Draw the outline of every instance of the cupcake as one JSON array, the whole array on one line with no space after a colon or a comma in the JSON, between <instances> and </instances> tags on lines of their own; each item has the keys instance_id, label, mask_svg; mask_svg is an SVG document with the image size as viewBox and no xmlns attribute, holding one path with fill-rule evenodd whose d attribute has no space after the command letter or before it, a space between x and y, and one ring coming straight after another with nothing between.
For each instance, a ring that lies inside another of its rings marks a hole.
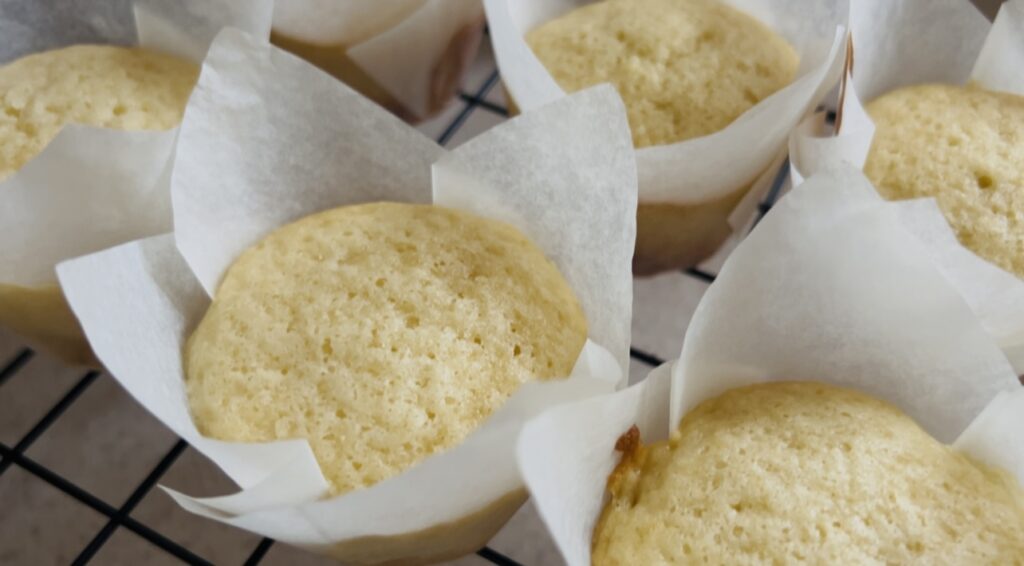
<instances>
[{"instance_id":1,"label":"cupcake","mask_svg":"<svg viewBox=\"0 0 1024 566\"><path fill-rule=\"evenodd\" d=\"M94 44L76 44L28 54L0 66L0 200L0 221L12 231L0 254L0 322L16 331L34 346L51 351L70 363L95 363L79 327L60 292L53 269L58 261L168 229L171 217L165 175L176 131L199 71L197 62L168 52L190 52L210 40L199 32L233 21L195 20L185 4L155 13L138 10L139 29L170 29L180 34L174 39L157 35L135 47ZM65 45L63 34L78 38L76 28L65 21L53 34L41 29L26 39L33 46L43 43ZM121 23L104 20L111 41L124 41L118 32ZM188 15L191 28L187 34L175 26ZM19 52L17 37L12 37L11 52ZM22 15L29 17L36 8L27 5Z\"/></svg>"},{"instance_id":2,"label":"cupcake","mask_svg":"<svg viewBox=\"0 0 1024 566\"><path fill-rule=\"evenodd\" d=\"M593 534L592 564L788 563L824 561L830 563L1013 563L1024 555L1024 491L1015 477L937 442L896 407L853 390L815 382L771 382L736 388L703 402L687 413L669 439L646 446L627 445L608 486L610 496Z\"/></svg>"},{"instance_id":3,"label":"cupcake","mask_svg":"<svg viewBox=\"0 0 1024 566\"><path fill-rule=\"evenodd\" d=\"M695 310L678 360L664 364L630 389L553 407L526 423L517 450L526 483L543 520L570 566L590 564L793 563L1017 563L1024 554L1024 452L1019 441L1020 415L1024 413L1024 391L999 345L945 275L929 249L906 228L912 212L878 197L861 173L849 166L815 175L786 195L735 249Z\"/></svg>"},{"instance_id":4,"label":"cupcake","mask_svg":"<svg viewBox=\"0 0 1024 566\"><path fill-rule=\"evenodd\" d=\"M335 495L370 486L401 473L431 455L458 445L527 381L567 378L587 338L586 319L569 285L544 253L511 225L439 206L392 203L373 203L330 209L279 228L239 256L224 276L210 306L185 346L184 364L190 408L198 430L207 437L236 442L262 442L306 437Z\"/></svg>"},{"instance_id":5,"label":"cupcake","mask_svg":"<svg viewBox=\"0 0 1024 566\"><path fill-rule=\"evenodd\" d=\"M293 2L277 2L274 7L274 27L270 38L275 44L313 63L403 119L412 122L428 118L440 111L456 96L469 66L476 54L483 32L483 13L479 0L406 0L378 2L371 5L353 0L298 0Z\"/></svg>"},{"instance_id":6,"label":"cupcake","mask_svg":"<svg viewBox=\"0 0 1024 566\"><path fill-rule=\"evenodd\" d=\"M1019 277L1024 277L1024 97L977 88L940 84L926 84L899 88L874 99L865 107L876 129L863 170L884 198L891 199L934 198L961 242L984 259Z\"/></svg>"},{"instance_id":7,"label":"cupcake","mask_svg":"<svg viewBox=\"0 0 1024 566\"><path fill-rule=\"evenodd\" d=\"M1012 170L1020 159L1020 142L1012 115L1020 112L1019 58L1013 48L1024 16L1019 0L1005 4L992 24L970 4L953 0L913 0L896 5L890 2L869 0L851 4L852 65L842 87L835 128L825 123L823 114L810 118L795 130L790 142L792 170L797 180L842 162L863 169L885 198L902 199L900 209L933 207L932 216L920 216L921 223L913 228L930 247L943 250L946 257L964 257L943 269L998 340L1019 372L1024 374L1024 340L1014 333L1015 320L1024 317L1024 283L1020 270L1022 208L1014 189L1021 180ZM993 297L1005 297L998 306L980 311L980 305L991 304Z\"/></svg>"},{"instance_id":8,"label":"cupcake","mask_svg":"<svg viewBox=\"0 0 1024 566\"><path fill-rule=\"evenodd\" d=\"M487 3L497 57L513 106L529 108L534 102L604 82L613 84L625 101L640 168L641 190L634 272L644 275L693 265L712 254L731 231L727 219L754 184L763 189L772 178L782 144L776 138L775 129L790 129L813 101L824 81L835 80L839 45L830 54L809 39L831 37L845 17L840 9L826 4L816 7L806 26L769 26L747 12L721 0L605 0L586 4L559 15L540 17L551 12L493 0ZM726 171L725 162L732 159L741 170ZM730 135L729 148L716 145Z\"/></svg>"},{"instance_id":9,"label":"cupcake","mask_svg":"<svg viewBox=\"0 0 1024 566\"><path fill-rule=\"evenodd\" d=\"M449 152L309 63L236 30L224 30L213 44L182 124L172 174L174 231L66 262L58 267L62 287L103 365L144 407L216 464L240 486L238 494L202 499L167 490L181 506L195 514L354 564L431 563L471 553L485 544L526 499L514 456L516 438L524 421L547 406L618 388L625 381L629 344L636 171L623 106L611 87L597 87L525 114ZM265 110L261 120L250 120L253 99Z\"/></svg>"}]
</instances>

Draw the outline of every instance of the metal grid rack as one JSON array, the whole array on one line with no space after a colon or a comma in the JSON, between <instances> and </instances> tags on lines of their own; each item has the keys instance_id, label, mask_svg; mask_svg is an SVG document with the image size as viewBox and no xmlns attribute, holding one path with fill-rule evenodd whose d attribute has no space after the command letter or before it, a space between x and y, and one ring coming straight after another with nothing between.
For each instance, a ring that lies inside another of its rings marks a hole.
<instances>
[{"instance_id":1,"label":"metal grid rack","mask_svg":"<svg viewBox=\"0 0 1024 566\"><path fill-rule=\"evenodd\" d=\"M187 564L204 565L213 563L134 517L131 513L187 449L187 443L179 438L120 505L115 507L58 472L27 455L26 451L49 430L96 381L111 378L97 371L88 371L79 377L59 400L41 415L35 425L11 446L0 442L0 478L15 466L97 512L106 520L104 525L80 551L71 563L77 565L89 563L119 529L126 529L175 558ZM439 144L447 146L475 112L489 113L491 118L502 120L508 116L508 110L487 98L498 82L498 75L491 63L482 85L473 92L460 92L461 104L457 113L451 116L436 139ZM0 371L0 398L12 388L6 386L35 355L31 349L23 348L3 365ZM247 566L260 563L275 542L265 537L253 547L243 563ZM479 557L492 564L512 566L520 563L488 546L476 552ZM786 178L788 165L781 169L769 194L760 207L760 216L765 213L777 197ZM643 368L652 368L664 362L656 355L631 347L631 358ZM686 276L705 284L712 282L716 274L697 268L683 271Z\"/></svg>"}]
</instances>

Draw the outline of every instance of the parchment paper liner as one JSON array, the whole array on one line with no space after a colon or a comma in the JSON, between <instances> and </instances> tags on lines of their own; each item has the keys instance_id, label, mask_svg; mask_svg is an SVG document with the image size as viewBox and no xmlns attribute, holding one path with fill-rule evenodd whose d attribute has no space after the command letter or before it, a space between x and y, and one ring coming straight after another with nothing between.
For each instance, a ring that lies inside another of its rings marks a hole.
<instances>
[{"instance_id":1,"label":"parchment paper liner","mask_svg":"<svg viewBox=\"0 0 1024 566\"><path fill-rule=\"evenodd\" d=\"M714 252L731 231L747 226L759 201L770 187L776 169L782 162L789 132L839 80L845 47L845 27L848 10L846 0L808 3L796 0L722 0L760 19L792 43L801 57L798 74L793 83L751 108L726 128L711 135L672 144L637 149L640 213L634 271L642 275L692 265ZM585 0L484 0L496 60L512 103L525 111L566 95L533 53L523 38L524 33L540 24L589 1Z\"/></svg>"},{"instance_id":2,"label":"parchment paper liner","mask_svg":"<svg viewBox=\"0 0 1024 566\"><path fill-rule=\"evenodd\" d=\"M904 228L908 212L881 200L860 173L850 167L820 173L783 198L732 254L698 306L689 326L680 359L657 368L644 381L624 391L559 406L541 414L525 425L517 447L521 469L537 508L570 566L589 564L592 531L604 503L605 481L620 457L613 448L617 438L636 423L646 444L665 438L689 409L733 387L773 380L813 380L851 387L895 404L940 441L951 442L974 457L1008 470L1024 483L1024 392L1007 360L958 293L939 272L919 240Z\"/></svg>"},{"instance_id":3,"label":"parchment paper liner","mask_svg":"<svg viewBox=\"0 0 1024 566\"><path fill-rule=\"evenodd\" d=\"M75 364L96 362L57 285L54 267L59 261L146 236L167 232L172 225L167 172L178 130L130 132L74 125L64 128L42 153L0 184L0 223L6 232L0 251L0 322L18 332L34 346L44 348ZM267 36L273 0L252 0L242 3L225 0L135 1L135 27L125 14L112 13L100 4L62 6L32 0L4 4L0 24L3 62L34 52L83 42L123 44L132 43L200 62L216 32L223 26L233 26ZM68 12L81 18L68 22Z\"/></svg>"},{"instance_id":4,"label":"parchment paper liner","mask_svg":"<svg viewBox=\"0 0 1024 566\"><path fill-rule=\"evenodd\" d=\"M422 120L438 112L455 96L482 38L484 19L480 0L403 0L379 2L360 0L281 0L274 7L274 43L300 55L339 78L366 96L408 121Z\"/></svg>"},{"instance_id":5,"label":"parchment paper liner","mask_svg":"<svg viewBox=\"0 0 1024 566\"><path fill-rule=\"evenodd\" d=\"M822 138L828 130L822 113L806 119L790 137L791 171L795 181L842 161L863 168L874 132L874 126L862 103L902 86L932 82L963 84L974 80L984 88L1024 95L1024 0L1011 0L1002 5L994 24L990 24L970 3L956 0L908 0L897 3L884 0L858 0L851 7L852 71L844 80L838 120L838 135ZM917 232L939 260L943 272L965 297L1008 356L1019 374L1024 374L1024 336L1019 325L1024 318L1024 282L960 246L939 209L933 206L930 222L923 217Z\"/></svg>"},{"instance_id":6,"label":"parchment paper liner","mask_svg":"<svg viewBox=\"0 0 1024 566\"><path fill-rule=\"evenodd\" d=\"M449 153L337 81L296 57L233 30L224 30L214 43L182 124L172 183L176 233L135 242L59 265L60 281L100 360L134 397L169 427L209 457L244 489L240 494L198 500L167 490L189 511L354 563L401 563L449 558L479 549L526 497L514 461L514 441L523 420L550 404L611 390L626 381L632 292L629 265L635 229L636 175L624 110L614 90L604 85L522 115ZM376 486L322 501L327 486L305 440L268 443L227 443L200 437L189 416L180 356L183 342L203 313L223 272L240 252L280 225L313 212L345 204L380 200L436 203L511 222L539 245L571 284L587 316L590 337L569 380L526 385L464 443Z\"/></svg>"}]
</instances>

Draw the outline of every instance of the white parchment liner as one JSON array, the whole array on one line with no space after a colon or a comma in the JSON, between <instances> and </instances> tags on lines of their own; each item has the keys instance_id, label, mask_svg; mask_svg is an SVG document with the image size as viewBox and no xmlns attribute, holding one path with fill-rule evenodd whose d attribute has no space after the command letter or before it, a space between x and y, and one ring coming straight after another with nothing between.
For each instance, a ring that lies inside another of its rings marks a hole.
<instances>
[{"instance_id":1,"label":"white parchment liner","mask_svg":"<svg viewBox=\"0 0 1024 566\"><path fill-rule=\"evenodd\" d=\"M1003 4L992 26L970 3L960 0L859 0L852 4L850 20L853 49L852 75L845 77L838 133L831 137L818 137L826 129L822 115L811 116L795 130L790 140L791 170L794 182L841 161L863 168L875 129L863 103L902 86L924 83L964 84L973 80L984 88L1024 95L1024 0L1011 0ZM921 214L907 227L920 235L942 267L944 273L962 293L1003 348L1019 373L1024 373L1024 336L1018 322L1024 319L1024 281L996 267L959 245L940 210L934 205L904 203L909 207L932 207L932 216Z\"/></svg>"},{"instance_id":2,"label":"white parchment liner","mask_svg":"<svg viewBox=\"0 0 1024 566\"><path fill-rule=\"evenodd\" d=\"M211 459L243 488L239 494L201 500L170 492L182 506L198 514L355 563L451 557L478 549L525 498L514 458L514 440L525 418L554 403L614 389L626 381L632 293L630 266L635 231L636 171L623 105L611 87L594 88L513 119L449 153L337 81L298 58L234 30L225 30L213 44L183 122L172 180L176 231L61 264L60 281L100 360L141 404ZM588 320L589 339L569 380L527 385L462 444L378 485L322 501L327 486L305 440L267 443L226 443L201 437L190 419L181 364L182 344L203 313L220 278L239 253L281 225L314 212L342 205L381 200L440 204L512 223L543 249L574 289Z\"/></svg>"},{"instance_id":3,"label":"white parchment liner","mask_svg":"<svg viewBox=\"0 0 1024 566\"><path fill-rule=\"evenodd\" d=\"M36 290L57 285L54 267L59 261L146 236L167 232L172 224L167 172L178 130L125 132L80 125L67 125L40 154L0 184L0 224L5 230L0 251L0 284ZM142 0L133 3L138 45L180 56L200 63L213 36L224 26L238 27L264 37L269 33L272 0L184 0L169 2ZM67 2L47 3L33 1L4 3L0 17L0 40L3 56L13 58L37 51L79 43L137 43L127 13L109 13L106 6L90 3L89 7ZM67 22L69 11L79 19ZM20 321L8 321L17 327Z\"/></svg>"},{"instance_id":4,"label":"white parchment liner","mask_svg":"<svg viewBox=\"0 0 1024 566\"><path fill-rule=\"evenodd\" d=\"M483 10L480 0L389 0L370 2L363 0L277 0L274 10L274 29L290 38L325 46L339 45L347 46L346 55L416 119L422 119L439 110L444 101L438 99L438 81L449 79L458 83L465 68L450 70L458 76L444 77L445 69L453 62L446 59L468 55L467 63L476 52L459 54L448 50L456 34L475 27L473 45L477 45L482 29Z\"/></svg>"},{"instance_id":5,"label":"white parchment liner","mask_svg":"<svg viewBox=\"0 0 1024 566\"><path fill-rule=\"evenodd\" d=\"M898 207L881 199L861 173L847 166L818 174L783 198L732 254L698 306L688 329L680 359L657 368L646 380L624 391L552 408L526 424L517 446L521 469L536 506L570 566L589 564L592 531L603 505L606 479L620 458L613 444L630 426L637 423L645 443L665 439L686 412L703 401L742 385L775 380L814 380L853 388L895 404L941 442L950 442L980 460L1007 469L1024 483L1024 393L1009 363L957 291L943 277L918 239L903 228Z\"/></svg>"},{"instance_id":6,"label":"white parchment liner","mask_svg":"<svg viewBox=\"0 0 1024 566\"><path fill-rule=\"evenodd\" d=\"M808 2L796 0L723 0L728 4L757 18L788 40L801 57L797 78L788 86L757 104L720 132L687 141L637 149L640 203L700 204L724 197L755 181L748 202L740 204L731 221L734 228L745 224L763 193L770 187L774 174L762 175L772 163L776 163L791 130L839 80L846 42L847 1ZM541 24L590 1L586 0L484 0L495 56L506 88L517 106L526 111L566 95L541 63L525 41L524 34Z\"/></svg>"}]
</instances>

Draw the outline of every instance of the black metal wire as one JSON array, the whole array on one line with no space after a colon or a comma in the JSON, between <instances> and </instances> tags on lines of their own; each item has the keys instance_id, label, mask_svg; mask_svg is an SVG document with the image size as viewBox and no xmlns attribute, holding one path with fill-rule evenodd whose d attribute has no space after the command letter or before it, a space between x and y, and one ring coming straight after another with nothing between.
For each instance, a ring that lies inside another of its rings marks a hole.
<instances>
[{"instance_id":1,"label":"black metal wire","mask_svg":"<svg viewBox=\"0 0 1024 566\"><path fill-rule=\"evenodd\" d=\"M466 102L472 103L476 100L475 104L481 108L487 110L492 113L505 117L509 117L510 113L509 110L503 107L485 100L476 99L471 95L460 91L459 95L460 99Z\"/></svg>"},{"instance_id":2,"label":"black metal wire","mask_svg":"<svg viewBox=\"0 0 1024 566\"><path fill-rule=\"evenodd\" d=\"M754 222L755 227L777 201L785 184L790 172L790 163L788 157L782 164L777 172L770 189L764 200L758 205L758 214Z\"/></svg>"},{"instance_id":3,"label":"black metal wire","mask_svg":"<svg viewBox=\"0 0 1024 566\"><path fill-rule=\"evenodd\" d=\"M265 537L259 543L244 563L244 566L254 566L260 562L264 557L274 543L276 541Z\"/></svg>"},{"instance_id":4,"label":"black metal wire","mask_svg":"<svg viewBox=\"0 0 1024 566\"><path fill-rule=\"evenodd\" d=\"M87 564L131 512L142 500L156 484L159 479L173 464L189 445L180 438L162 459L133 492L117 512L79 554L73 562L75 566Z\"/></svg>"},{"instance_id":5,"label":"black metal wire","mask_svg":"<svg viewBox=\"0 0 1024 566\"><path fill-rule=\"evenodd\" d=\"M488 547L485 547L478 551L477 555L494 564L501 566L522 566L520 563Z\"/></svg>"},{"instance_id":6,"label":"black metal wire","mask_svg":"<svg viewBox=\"0 0 1024 566\"><path fill-rule=\"evenodd\" d=\"M5 460L9 459L21 469L31 474L99 513L111 518L118 514L118 510L82 488L23 454L18 453L5 445L0 444L0 454ZM184 562L196 565L211 565L209 562L129 516L122 519L122 526Z\"/></svg>"},{"instance_id":7,"label":"black metal wire","mask_svg":"<svg viewBox=\"0 0 1024 566\"><path fill-rule=\"evenodd\" d=\"M0 386L1 386L33 357L34 353L31 349L24 348L9 362L0 370Z\"/></svg>"},{"instance_id":8,"label":"black metal wire","mask_svg":"<svg viewBox=\"0 0 1024 566\"><path fill-rule=\"evenodd\" d=\"M59 418L71 405L93 382L100 375L93 370L85 374L30 430L9 452L13 454L21 454ZM8 469L13 460L5 453L3 458L0 462L0 476Z\"/></svg>"},{"instance_id":9,"label":"black metal wire","mask_svg":"<svg viewBox=\"0 0 1024 566\"><path fill-rule=\"evenodd\" d=\"M458 130L462 127L472 112L484 102L483 99L488 93L498 82L498 72L494 71L489 76L482 86L470 97L465 108L457 115L443 133L438 137L437 142L441 145L447 144Z\"/></svg>"},{"instance_id":10,"label":"black metal wire","mask_svg":"<svg viewBox=\"0 0 1024 566\"><path fill-rule=\"evenodd\" d=\"M661 365L666 361L652 354L640 350L634 347L630 347L630 354L631 358L653 367Z\"/></svg>"},{"instance_id":11,"label":"black metal wire","mask_svg":"<svg viewBox=\"0 0 1024 566\"><path fill-rule=\"evenodd\" d=\"M705 271L697 267L692 267L684 270L683 273L706 283L710 283L714 282L716 275Z\"/></svg>"}]
</instances>

